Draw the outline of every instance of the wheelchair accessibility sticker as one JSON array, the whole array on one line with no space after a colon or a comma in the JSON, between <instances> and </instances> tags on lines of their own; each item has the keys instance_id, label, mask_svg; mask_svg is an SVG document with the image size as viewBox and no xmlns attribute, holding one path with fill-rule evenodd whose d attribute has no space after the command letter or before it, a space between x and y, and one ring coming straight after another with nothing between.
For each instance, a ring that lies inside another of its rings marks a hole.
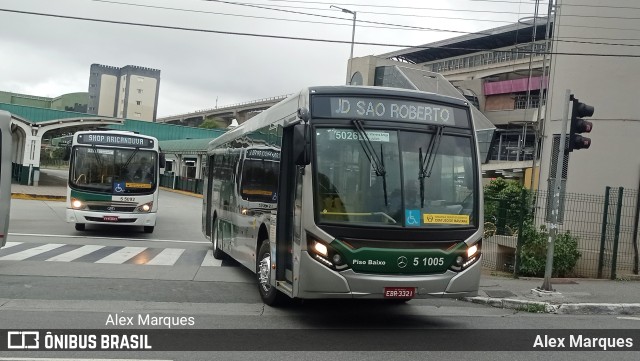
<instances>
[{"instance_id":1,"label":"wheelchair accessibility sticker","mask_svg":"<svg viewBox=\"0 0 640 361\"><path fill-rule=\"evenodd\" d=\"M418 209L413 210L407 209L405 211L405 226L410 227L418 227L421 225L420 218L420 210Z\"/></svg>"},{"instance_id":2,"label":"wheelchair accessibility sticker","mask_svg":"<svg viewBox=\"0 0 640 361\"><path fill-rule=\"evenodd\" d=\"M113 189L114 193L123 193L125 190L125 182L114 182L113 185Z\"/></svg>"},{"instance_id":3,"label":"wheelchair accessibility sticker","mask_svg":"<svg viewBox=\"0 0 640 361\"><path fill-rule=\"evenodd\" d=\"M467 225L470 224L470 215L442 214L423 214L423 220L425 224L463 224Z\"/></svg>"}]
</instances>

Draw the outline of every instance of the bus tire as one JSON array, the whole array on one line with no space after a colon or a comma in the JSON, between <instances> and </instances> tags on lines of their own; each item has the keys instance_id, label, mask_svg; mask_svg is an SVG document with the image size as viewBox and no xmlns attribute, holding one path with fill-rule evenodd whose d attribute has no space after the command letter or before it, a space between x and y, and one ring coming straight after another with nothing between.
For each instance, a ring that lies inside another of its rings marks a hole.
<instances>
[{"instance_id":1,"label":"bus tire","mask_svg":"<svg viewBox=\"0 0 640 361\"><path fill-rule=\"evenodd\" d=\"M75 223L75 229L78 231L85 231L85 224L83 223Z\"/></svg>"},{"instance_id":2,"label":"bus tire","mask_svg":"<svg viewBox=\"0 0 640 361\"><path fill-rule=\"evenodd\" d=\"M272 285L269 282L272 268L271 267L270 247L268 238L262 241L262 242L258 252L258 256L256 260L256 274L257 284L261 298L266 305L273 306L281 305L285 300L285 296Z\"/></svg>"},{"instance_id":3,"label":"bus tire","mask_svg":"<svg viewBox=\"0 0 640 361\"><path fill-rule=\"evenodd\" d=\"M144 232L147 233L153 233L154 229L154 226L144 226Z\"/></svg>"},{"instance_id":4,"label":"bus tire","mask_svg":"<svg viewBox=\"0 0 640 361\"><path fill-rule=\"evenodd\" d=\"M218 260L222 260L226 257L225 256L224 252L220 249L220 239L218 235L218 231L220 226L220 223L218 218L217 217L214 221L211 238L213 251L212 252L213 257Z\"/></svg>"}]
</instances>

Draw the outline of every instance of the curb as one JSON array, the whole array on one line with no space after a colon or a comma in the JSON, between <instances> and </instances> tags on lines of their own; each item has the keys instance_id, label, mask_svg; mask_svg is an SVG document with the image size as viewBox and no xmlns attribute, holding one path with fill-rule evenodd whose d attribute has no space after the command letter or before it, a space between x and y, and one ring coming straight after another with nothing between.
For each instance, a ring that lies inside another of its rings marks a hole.
<instances>
[{"instance_id":1,"label":"curb","mask_svg":"<svg viewBox=\"0 0 640 361\"><path fill-rule=\"evenodd\" d=\"M484 297L476 296L478 297L470 297L462 298L463 301L487 305L498 308L511 309L535 313L547 313L571 315L640 315L640 303L579 303L553 304L546 302L533 301Z\"/></svg>"},{"instance_id":2,"label":"curb","mask_svg":"<svg viewBox=\"0 0 640 361\"><path fill-rule=\"evenodd\" d=\"M12 193L11 196L12 200L13 199L32 200L55 201L62 202L66 201L66 196L43 195L34 194L18 193Z\"/></svg>"}]
</instances>

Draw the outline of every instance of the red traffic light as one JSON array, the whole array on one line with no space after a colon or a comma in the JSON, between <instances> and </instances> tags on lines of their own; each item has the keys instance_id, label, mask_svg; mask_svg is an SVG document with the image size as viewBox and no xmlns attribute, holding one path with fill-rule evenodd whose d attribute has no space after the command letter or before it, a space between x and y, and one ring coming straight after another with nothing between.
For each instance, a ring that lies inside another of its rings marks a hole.
<instances>
[{"instance_id":1,"label":"red traffic light","mask_svg":"<svg viewBox=\"0 0 640 361\"><path fill-rule=\"evenodd\" d=\"M571 115L570 132L568 152L575 150L584 149L588 149L591 144L591 139L580 135L582 133L590 133L593 127L593 123L580 118L583 117L591 117L594 113L594 107L578 101L578 99L572 98L573 106Z\"/></svg>"},{"instance_id":2,"label":"red traffic light","mask_svg":"<svg viewBox=\"0 0 640 361\"><path fill-rule=\"evenodd\" d=\"M572 147L573 150L585 149L589 148L591 144L591 140L590 138L575 134L571 139Z\"/></svg>"}]
</instances>

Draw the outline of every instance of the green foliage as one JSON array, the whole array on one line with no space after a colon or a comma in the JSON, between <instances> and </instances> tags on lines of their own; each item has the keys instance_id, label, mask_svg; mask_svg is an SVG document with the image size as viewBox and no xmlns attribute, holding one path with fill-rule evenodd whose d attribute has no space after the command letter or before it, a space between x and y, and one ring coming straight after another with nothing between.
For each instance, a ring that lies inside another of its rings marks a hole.
<instances>
[{"instance_id":1,"label":"green foliage","mask_svg":"<svg viewBox=\"0 0 640 361\"><path fill-rule=\"evenodd\" d=\"M484 189L485 205L485 222L490 222L495 228L497 234L512 235L516 233L519 227L521 221L526 221L532 218L531 206L532 198L532 192L522 186L519 182L512 180L507 180L500 178L492 180Z\"/></svg>"},{"instance_id":2,"label":"green foliage","mask_svg":"<svg viewBox=\"0 0 640 361\"><path fill-rule=\"evenodd\" d=\"M213 129L219 129L227 127L223 119L217 118L213 117L215 118L206 118L199 126L200 128Z\"/></svg>"},{"instance_id":3,"label":"green foliage","mask_svg":"<svg viewBox=\"0 0 640 361\"><path fill-rule=\"evenodd\" d=\"M545 226L542 226L537 230L531 222L526 222L522 232L523 244L521 252L520 274L524 276L533 276L540 277L544 276L546 262L547 246L549 233ZM567 231L566 232L557 234L554 246L554 256L552 276L557 277L565 277L572 271L581 255L578 249L578 239Z\"/></svg>"}]
</instances>

